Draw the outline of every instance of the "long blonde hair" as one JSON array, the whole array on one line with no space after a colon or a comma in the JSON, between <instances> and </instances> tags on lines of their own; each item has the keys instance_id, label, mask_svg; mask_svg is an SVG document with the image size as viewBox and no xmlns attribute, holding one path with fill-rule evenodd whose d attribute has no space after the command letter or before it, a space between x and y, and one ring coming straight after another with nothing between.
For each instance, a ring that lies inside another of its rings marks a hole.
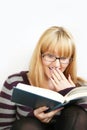
<instances>
[{"instance_id":1,"label":"long blonde hair","mask_svg":"<svg viewBox=\"0 0 87 130\"><path fill-rule=\"evenodd\" d=\"M64 74L66 77L67 78L70 73L72 79L75 84L77 83L77 76L76 59L76 49L73 37L71 33L66 29L62 27L54 26L53 26L49 28L43 33L38 42L31 58L30 66L29 67L29 72L28 76L34 86L43 87L43 85L45 81L45 77L43 68L42 63L42 59L41 54L46 52L47 51L52 52L50 53L54 53L55 47L58 52L58 54L61 58L61 56L67 57L71 57L71 59L72 59L70 63L66 69L64 73Z\"/></svg>"}]
</instances>

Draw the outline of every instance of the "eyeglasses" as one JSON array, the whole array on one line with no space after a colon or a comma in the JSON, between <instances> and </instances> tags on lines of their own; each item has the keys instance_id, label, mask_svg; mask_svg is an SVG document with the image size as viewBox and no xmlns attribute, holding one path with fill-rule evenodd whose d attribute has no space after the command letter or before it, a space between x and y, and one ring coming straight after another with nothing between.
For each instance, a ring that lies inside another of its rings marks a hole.
<instances>
[{"instance_id":1,"label":"eyeglasses","mask_svg":"<svg viewBox=\"0 0 87 130\"><path fill-rule=\"evenodd\" d=\"M53 62L57 60L58 59L60 63L64 64L68 64L70 62L70 58L64 57L57 57L51 54L42 54L43 59L49 62Z\"/></svg>"}]
</instances>

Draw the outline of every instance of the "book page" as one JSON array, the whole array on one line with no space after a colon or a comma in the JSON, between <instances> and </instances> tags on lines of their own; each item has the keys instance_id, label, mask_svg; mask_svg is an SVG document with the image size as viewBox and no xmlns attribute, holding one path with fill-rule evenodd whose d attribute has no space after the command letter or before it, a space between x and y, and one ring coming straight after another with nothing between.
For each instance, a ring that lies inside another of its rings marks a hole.
<instances>
[{"instance_id":1,"label":"book page","mask_svg":"<svg viewBox=\"0 0 87 130\"><path fill-rule=\"evenodd\" d=\"M65 100L68 101L75 99L79 99L83 97L87 97L87 86L82 86L80 87L76 87L69 92L69 93L65 95Z\"/></svg>"},{"instance_id":2,"label":"book page","mask_svg":"<svg viewBox=\"0 0 87 130\"><path fill-rule=\"evenodd\" d=\"M16 88L29 92L39 95L44 97L49 98L53 100L58 101L62 103L64 102L64 97L60 94L54 91L48 89L42 88L37 87L33 86L20 83L16 86Z\"/></svg>"}]
</instances>

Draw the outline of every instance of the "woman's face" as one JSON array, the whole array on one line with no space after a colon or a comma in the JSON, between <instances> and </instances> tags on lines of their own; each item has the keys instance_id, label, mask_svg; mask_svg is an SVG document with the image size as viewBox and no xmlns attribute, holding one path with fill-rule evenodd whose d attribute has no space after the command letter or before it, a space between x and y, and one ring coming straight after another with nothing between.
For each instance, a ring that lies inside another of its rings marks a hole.
<instances>
[{"instance_id":1,"label":"woman's face","mask_svg":"<svg viewBox=\"0 0 87 130\"><path fill-rule=\"evenodd\" d=\"M58 69L62 71L60 72L64 72L69 64L70 58L68 57L69 58L63 57L59 57L59 56L55 54L55 55L48 52L47 52L43 54L42 55L42 61L44 72L47 78L49 79L51 76L52 69Z\"/></svg>"}]
</instances>

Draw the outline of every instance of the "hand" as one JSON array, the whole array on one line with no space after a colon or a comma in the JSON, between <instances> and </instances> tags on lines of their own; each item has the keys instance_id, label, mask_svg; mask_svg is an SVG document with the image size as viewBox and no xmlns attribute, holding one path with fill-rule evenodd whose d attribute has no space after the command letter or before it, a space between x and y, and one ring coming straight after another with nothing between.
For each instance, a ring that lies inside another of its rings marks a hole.
<instances>
[{"instance_id":1,"label":"hand","mask_svg":"<svg viewBox=\"0 0 87 130\"><path fill-rule=\"evenodd\" d=\"M34 110L34 116L38 118L41 122L45 123L49 123L55 114L62 110L64 108L60 108L56 110L50 111L52 112L45 113L44 111L48 110L49 108L45 106L44 106L42 107L41 107L37 109Z\"/></svg>"},{"instance_id":2,"label":"hand","mask_svg":"<svg viewBox=\"0 0 87 130\"><path fill-rule=\"evenodd\" d=\"M68 80L63 73L58 69L52 69L51 73L52 77L50 78L54 86L56 91L58 91L62 90L66 88L73 87L75 87L75 85L72 80L70 75L69 74Z\"/></svg>"}]
</instances>

